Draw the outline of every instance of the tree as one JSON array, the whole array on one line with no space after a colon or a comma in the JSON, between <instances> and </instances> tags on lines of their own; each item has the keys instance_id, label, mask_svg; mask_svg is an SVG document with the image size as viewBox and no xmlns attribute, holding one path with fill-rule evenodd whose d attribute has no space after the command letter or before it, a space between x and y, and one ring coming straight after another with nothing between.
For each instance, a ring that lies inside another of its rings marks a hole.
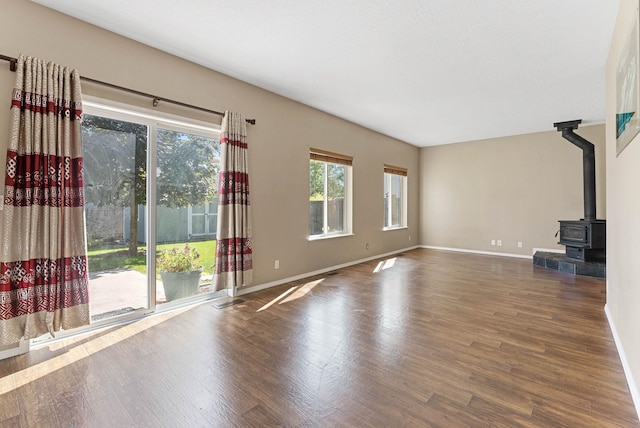
<instances>
[{"instance_id":1,"label":"tree","mask_svg":"<svg viewBox=\"0 0 640 428\"><path fill-rule=\"evenodd\" d=\"M309 176L310 200L324 200L326 196L328 200L340 199L344 198L344 191L345 185L344 181L345 175L345 167L341 165L323 162L314 160L310 160L310 172ZM325 177L326 175L327 194L325 195Z\"/></svg>"},{"instance_id":2,"label":"tree","mask_svg":"<svg viewBox=\"0 0 640 428\"><path fill-rule=\"evenodd\" d=\"M206 137L167 130L159 129L157 136L157 153L158 175L156 196L158 205L164 205L170 207L186 207L190 205L199 205L211 200L217 195L217 176L220 169L220 146L218 141Z\"/></svg>"},{"instance_id":3,"label":"tree","mask_svg":"<svg viewBox=\"0 0 640 428\"><path fill-rule=\"evenodd\" d=\"M87 199L98 205L129 206L131 215L130 219L129 252L133 255L137 254L138 237L138 206L146 204L147 170L147 142L148 126L99 116L85 115L83 123L83 134L85 181ZM157 204L172 207L183 207L200 204L210 200L216 196L216 179L219 168L219 142L213 139L177 131L159 129L157 133L157 171L158 177L156 191Z\"/></svg>"},{"instance_id":4,"label":"tree","mask_svg":"<svg viewBox=\"0 0 640 428\"><path fill-rule=\"evenodd\" d=\"M345 173L345 166L341 165L333 164L327 164L327 198L330 200L344 199L345 181L344 183Z\"/></svg>"},{"instance_id":5,"label":"tree","mask_svg":"<svg viewBox=\"0 0 640 428\"><path fill-rule=\"evenodd\" d=\"M310 160L310 165L309 184L310 190L309 194L310 196L310 200L324 200L324 179L325 163L314 160Z\"/></svg>"}]
</instances>

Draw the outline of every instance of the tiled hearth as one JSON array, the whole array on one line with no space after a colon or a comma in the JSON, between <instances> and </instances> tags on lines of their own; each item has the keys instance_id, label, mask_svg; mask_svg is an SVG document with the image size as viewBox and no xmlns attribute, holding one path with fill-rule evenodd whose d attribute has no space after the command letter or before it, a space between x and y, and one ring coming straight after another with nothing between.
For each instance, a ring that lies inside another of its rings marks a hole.
<instances>
[{"instance_id":1,"label":"tiled hearth","mask_svg":"<svg viewBox=\"0 0 640 428\"><path fill-rule=\"evenodd\" d=\"M574 275L581 275L602 278L606 278L606 261L584 261L568 257L563 253L558 253L537 251L533 257L533 261L534 265L567 273Z\"/></svg>"}]
</instances>

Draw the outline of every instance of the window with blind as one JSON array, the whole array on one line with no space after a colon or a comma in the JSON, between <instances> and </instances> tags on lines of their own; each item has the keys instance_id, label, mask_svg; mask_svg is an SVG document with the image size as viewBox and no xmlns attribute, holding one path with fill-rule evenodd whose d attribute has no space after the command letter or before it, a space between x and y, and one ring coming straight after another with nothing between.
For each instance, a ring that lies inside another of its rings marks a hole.
<instances>
[{"instance_id":1,"label":"window with blind","mask_svg":"<svg viewBox=\"0 0 640 428\"><path fill-rule=\"evenodd\" d=\"M407 205L406 191L407 187L407 170L408 169L384 164L384 229L390 229L406 227L407 223L406 209Z\"/></svg>"},{"instance_id":2,"label":"window with blind","mask_svg":"<svg viewBox=\"0 0 640 428\"><path fill-rule=\"evenodd\" d=\"M318 238L351 234L351 179L352 157L344 155L311 148L310 152L309 183L309 238Z\"/></svg>"}]
</instances>

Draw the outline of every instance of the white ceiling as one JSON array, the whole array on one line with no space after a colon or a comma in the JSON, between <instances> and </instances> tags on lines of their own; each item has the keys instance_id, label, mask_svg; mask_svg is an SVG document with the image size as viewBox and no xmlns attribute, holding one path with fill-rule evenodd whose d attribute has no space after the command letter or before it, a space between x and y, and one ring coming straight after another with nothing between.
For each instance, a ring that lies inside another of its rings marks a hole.
<instances>
[{"instance_id":1,"label":"white ceiling","mask_svg":"<svg viewBox=\"0 0 640 428\"><path fill-rule=\"evenodd\" d=\"M550 130L555 122L581 118L585 124L605 122L605 63L619 2L612 0L225 0L81 0L33 0L41 4L154 47L420 147Z\"/></svg>"}]
</instances>

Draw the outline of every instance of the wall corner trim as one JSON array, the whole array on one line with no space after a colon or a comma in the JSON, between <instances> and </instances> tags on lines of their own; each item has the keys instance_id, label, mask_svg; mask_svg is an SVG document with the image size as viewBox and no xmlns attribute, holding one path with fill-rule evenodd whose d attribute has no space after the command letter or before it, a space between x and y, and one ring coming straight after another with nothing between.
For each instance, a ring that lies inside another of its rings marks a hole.
<instances>
[{"instance_id":1,"label":"wall corner trim","mask_svg":"<svg viewBox=\"0 0 640 428\"><path fill-rule=\"evenodd\" d=\"M605 304L604 309L614 340L623 368L627 382L639 419L640 419L640 390L639 386L634 379L625 353L621 343L612 317L607 304Z\"/></svg>"}]
</instances>

